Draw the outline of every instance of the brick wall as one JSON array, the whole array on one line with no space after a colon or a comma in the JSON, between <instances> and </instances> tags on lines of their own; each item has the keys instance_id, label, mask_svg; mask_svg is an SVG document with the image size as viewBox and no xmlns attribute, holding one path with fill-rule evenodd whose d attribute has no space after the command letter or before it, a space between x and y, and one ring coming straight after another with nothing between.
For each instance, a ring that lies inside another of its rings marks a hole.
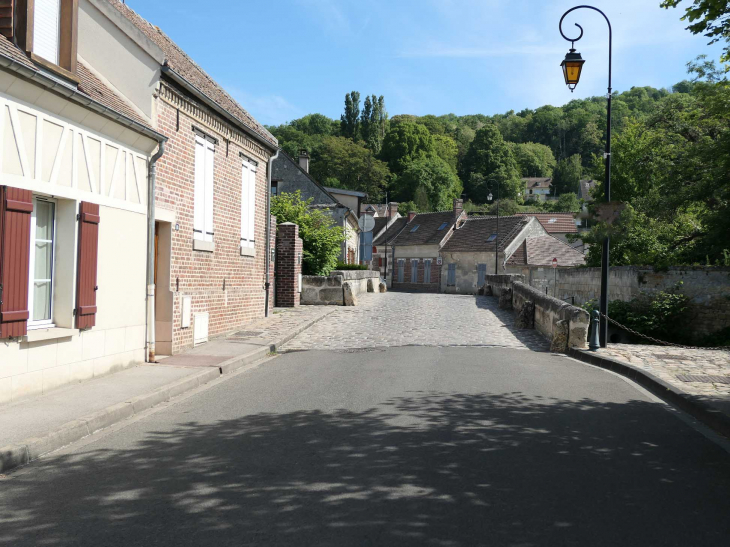
<instances>
[{"instance_id":1,"label":"brick wall","mask_svg":"<svg viewBox=\"0 0 730 547\"><path fill-rule=\"evenodd\" d=\"M259 146L249 142L239 142L206 125L203 120L190 117L183 108L179 110L162 98L157 99L158 130L169 138L164 154L157 164L156 208L175 212L175 222L172 227L170 289L173 293L173 353L193 345L193 328L181 329L182 296L192 296L192 313L209 312L209 337L240 328L245 323L264 316L265 288L265 247L266 171L268 157ZM193 251L194 148L195 138L193 124L218 139L214 162L214 252ZM258 162L256 176L255 257L241 256L240 247L242 161L239 152Z\"/></svg>"},{"instance_id":2,"label":"brick wall","mask_svg":"<svg viewBox=\"0 0 730 547\"><path fill-rule=\"evenodd\" d=\"M276 305L280 307L297 307L300 303L299 278L301 273L301 261L303 249L303 242L298 236L298 225L288 222L279 225L277 230L276 247Z\"/></svg>"},{"instance_id":3,"label":"brick wall","mask_svg":"<svg viewBox=\"0 0 730 547\"><path fill-rule=\"evenodd\" d=\"M426 292L439 292L441 280L441 272L442 266L437 265L437 258L431 258L431 278L429 283L424 283L425 267L425 263L423 259L418 259L417 272L417 282L412 284L411 279L412 269L411 258L404 258L405 262L403 281L402 283L398 283L398 260L394 261L393 281L392 286L393 290L421 291Z\"/></svg>"}]
</instances>

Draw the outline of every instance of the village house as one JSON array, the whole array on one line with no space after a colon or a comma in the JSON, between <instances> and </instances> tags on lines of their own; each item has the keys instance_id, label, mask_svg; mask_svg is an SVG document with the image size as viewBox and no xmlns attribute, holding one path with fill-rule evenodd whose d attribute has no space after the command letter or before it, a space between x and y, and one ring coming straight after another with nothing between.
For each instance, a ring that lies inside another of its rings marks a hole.
<instances>
[{"instance_id":1,"label":"village house","mask_svg":"<svg viewBox=\"0 0 730 547\"><path fill-rule=\"evenodd\" d=\"M548 234L541 236L526 238L518 248L509 256L504 266L504 273L513 274L522 274L529 285L539 288L543 288L553 281L557 269L569 269L585 265L585 257L583 253L573 248L566 243Z\"/></svg>"},{"instance_id":2,"label":"village house","mask_svg":"<svg viewBox=\"0 0 730 547\"><path fill-rule=\"evenodd\" d=\"M409 213L406 224L391 243L392 250L388 249L394 268L391 272L391 285L394 290L403 290L429 292L439 292L441 285L442 269L439 251L453 234L457 226L465 221L467 216L463 209L463 199L454 199L452 211L447 211L428 213Z\"/></svg>"},{"instance_id":3,"label":"village house","mask_svg":"<svg viewBox=\"0 0 730 547\"><path fill-rule=\"evenodd\" d=\"M375 219L375 226L372 232L373 236L372 249L372 260L370 269L379 271L382 278L389 280L387 272L391 269L387 265L388 247L392 245L392 242L408 222L407 217L402 217L398 211L398 202L390 202L388 205L388 210L382 210L383 216L377 216Z\"/></svg>"},{"instance_id":4,"label":"village house","mask_svg":"<svg viewBox=\"0 0 730 547\"><path fill-rule=\"evenodd\" d=\"M531 200L534 201L541 201L543 202L549 199L552 185L552 177L529 177L522 179L525 188L524 195L525 201Z\"/></svg>"},{"instance_id":5,"label":"village house","mask_svg":"<svg viewBox=\"0 0 730 547\"><path fill-rule=\"evenodd\" d=\"M146 101L155 127L168 138L166 152L159 164L156 184L155 239L155 284L156 290L154 348L157 354L171 354L207 341L209 337L235 330L251 320L265 316L273 305L271 286L273 278L273 239L275 235L270 223L268 182L271 161L278 149L276 139L227 93L173 41L158 27L149 23L119 0L82 0L94 5L88 17L98 18L100 12L108 15L124 36L115 36L116 42L101 43L90 54L104 59L107 63L103 74L114 86L125 87L129 71L113 59L122 58L135 40L153 44L162 54L146 61L155 73L140 102Z\"/></svg>"},{"instance_id":6,"label":"village house","mask_svg":"<svg viewBox=\"0 0 730 547\"><path fill-rule=\"evenodd\" d=\"M104 49L120 31L114 20L95 6L110 7L100 0L50 0L45 2L5 1L0 12L0 167L2 174L0 189L0 404L43 393L65 384L88 379L145 362L146 325L152 309L147 308L146 289L150 278L153 206L151 198L155 165L163 151L165 137L155 130L150 82L158 71L162 52L142 36L127 40L127 49L122 56ZM102 74L110 61L125 71L124 86L115 87ZM148 100L139 100L148 92Z\"/></svg>"},{"instance_id":7,"label":"village house","mask_svg":"<svg viewBox=\"0 0 730 547\"><path fill-rule=\"evenodd\" d=\"M335 225L343 228L345 235L339 260L344 263L351 264L357 264L360 259L360 230L358 224L358 212L367 194L361 192L332 188L327 188L319 184L309 173L309 165L310 159L307 151L301 151L297 162L283 151L279 151L278 157L273 161L271 191L273 195L299 192L303 200L312 200L310 207L326 211L334 221Z\"/></svg>"}]
</instances>

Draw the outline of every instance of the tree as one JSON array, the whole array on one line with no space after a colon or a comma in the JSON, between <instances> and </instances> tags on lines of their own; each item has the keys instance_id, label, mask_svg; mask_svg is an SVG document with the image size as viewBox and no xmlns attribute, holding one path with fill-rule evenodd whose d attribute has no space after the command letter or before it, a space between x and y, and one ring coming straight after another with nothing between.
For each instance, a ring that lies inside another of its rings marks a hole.
<instances>
[{"instance_id":1,"label":"tree","mask_svg":"<svg viewBox=\"0 0 730 547\"><path fill-rule=\"evenodd\" d=\"M380 158L387 163L392 172L399 175L413 161L435 155L435 151L433 138L425 126L408 121L404 121L390 128L385 137L382 148Z\"/></svg>"},{"instance_id":2,"label":"tree","mask_svg":"<svg viewBox=\"0 0 730 547\"><path fill-rule=\"evenodd\" d=\"M554 195L559 196L564 193L574 193L576 194L580 192L580 182L582 173L581 158L577 154L565 159L558 161L553 173L552 186L552 191Z\"/></svg>"},{"instance_id":3,"label":"tree","mask_svg":"<svg viewBox=\"0 0 730 547\"><path fill-rule=\"evenodd\" d=\"M686 8L685 13L680 19L692 23L686 28L694 34L703 34L711 39L709 44L713 44L721 40L730 41L730 3L726 0L694 0L692 5ZM675 8L680 4L681 0L663 0L660 6L666 9ZM725 47L720 62L730 62L730 45Z\"/></svg>"},{"instance_id":4,"label":"tree","mask_svg":"<svg viewBox=\"0 0 730 547\"><path fill-rule=\"evenodd\" d=\"M511 145L513 154L519 170L522 177L548 177L552 176L556 163L554 156L551 150L548 146L536 143L529 142L527 143L512 143Z\"/></svg>"},{"instance_id":5,"label":"tree","mask_svg":"<svg viewBox=\"0 0 730 547\"><path fill-rule=\"evenodd\" d=\"M382 147L382 143L385 135L387 122L387 113L385 109L384 97L381 94L380 98L373 95L366 97L360 120L360 132L366 146L375 154L379 154Z\"/></svg>"},{"instance_id":6,"label":"tree","mask_svg":"<svg viewBox=\"0 0 730 547\"><path fill-rule=\"evenodd\" d=\"M309 171L315 179L321 181L330 186L366 192L370 199L378 202L383 199L385 190L391 178L391 174L386 164L375 157L370 150L346 137L324 137L313 153Z\"/></svg>"},{"instance_id":7,"label":"tree","mask_svg":"<svg viewBox=\"0 0 730 547\"><path fill-rule=\"evenodd\" d=\"M516 199L521 190L522 185L515 161L509 144L504 141L496 125L488 124L477 131L473 140L462 163L462 180L466 181L465 188L468 198L477 203L485 203L491 186L494 186L493 191L495 197L498 193L502 199L509 198Z\"/></svg>"},{"instance_id":8,"label":"tree","mask_svg":"<svg viewBox=\"0 0 730 547\"><path fill-rule=\"evenodd\" d=\"M559 196L558 200L550 202L546 202L553 212L576 212L580 211L581 205L578 196L574 193L564 193Z\"/></svg>"},{"instance_id":9,"label":"tree","mask_svg":"<svg viewBox=\"0 0 730 547\"><path fill-rule=\"evenodd\" d=\"M497 215L498 212L500 216L511 216L517 214L520 210L520 206L514 200L508 199L502 199L500 200L495 200L495 202L489 206L488 211L489 215Z\"/></svg>"},{"instance_id":10,"label":"tree","mask_svg":"<svg viewBox=\"0 0 730 547\"><path fill-rule=\"evenodd\" d=\"M341 244L346 238L344 231L341 227L335 226L333 219L324 211L317 209L310 209L312 198L305 201L301 199L301 191L293 193L282 193L271 198L271 214L276 217L278 223L291 222L299 225L299 236L303 242L302 272L306 275L326 275L336 266L341 250Z\"/></svg>"},{"instance_id":11,"label":"tree","mask_svg":"<svg viewBox=\"0 0 730 547\"><path fill-rule=\"evenodd\" d=\"M453 138L445 135L438 134L433 136L434 153L445 162L452 170L455 174L457 172L458 158L458 147Z\"/></svg>"},{"instance_id":12,"label":"tree","mask_svg":"<svg viewBox=\"0 0 730 547\"><path fill-rule=\"evenodd\" d=\"M359 136L360 97L360 92L353 91L345 96L345 108L344 113L341 117L341 135L352 139L357 140Z\"/></svg>"},{"instance_id":13,"label":"tree","mask_svg":"<svg viewBox=\"0 0 730 547\"><path fill-rule=\"evenodd\" d=\"M399 185L397 197L400 201L414 201L419 211L433 211L449 209L452 205L454 199L461 195L462 187L461 182L449 165L440 158L432 156L418 159L410 163L399 178Z\"/></svg>"}]
</instances>

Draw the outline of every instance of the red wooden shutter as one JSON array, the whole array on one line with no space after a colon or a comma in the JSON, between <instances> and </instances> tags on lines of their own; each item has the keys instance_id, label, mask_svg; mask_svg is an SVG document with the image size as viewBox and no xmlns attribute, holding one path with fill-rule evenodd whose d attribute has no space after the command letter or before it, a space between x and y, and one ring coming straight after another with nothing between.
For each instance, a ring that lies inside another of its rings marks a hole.
<instances>
[{"instance_id":1,"label":"red wooden shutter","mask_svg":"<svg viewBox=\"0 0 730 547\"><path fill-rule=\"evenodd\" d=\"M76 325L79 330L95 326L97 278L98 232L100 219L99 212L99 205L81 201L79 211L78 265L77 274L77 294Z\"/></svg>"},{"instance_id":2,"label":"red wooden shutter","mask_svg":"<svg viewBox=\"0 0 730 547\"><path fill-rule=\"evenodd\" d=\"M23 336L27 334L29 275L29 266L31 215L33 208L32 191L0 186L0 338Z\"/></svg>"}]
</instances>

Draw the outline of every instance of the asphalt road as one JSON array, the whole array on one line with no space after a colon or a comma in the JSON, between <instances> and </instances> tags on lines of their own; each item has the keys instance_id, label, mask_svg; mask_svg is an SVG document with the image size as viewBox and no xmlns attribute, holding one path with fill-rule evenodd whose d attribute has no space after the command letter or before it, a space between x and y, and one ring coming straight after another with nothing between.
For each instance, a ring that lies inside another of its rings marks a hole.
<instances>
[{"instance_id":1,"label":"asphalt road","mask_svg":"<svg viewBox=\"0 0 730 547\"><path fill-rule=\"evenodd\" d=\"M0 480L0 545L130 546L167 545L222 546L276 545L309 546L724 546L730 545L730 454L623 379L602 371L552 354L509 349L404 347L370 352L307 352L285 354L252 371L240 374L112 432L104 433Z\"/></svg>"}]
</instances>

